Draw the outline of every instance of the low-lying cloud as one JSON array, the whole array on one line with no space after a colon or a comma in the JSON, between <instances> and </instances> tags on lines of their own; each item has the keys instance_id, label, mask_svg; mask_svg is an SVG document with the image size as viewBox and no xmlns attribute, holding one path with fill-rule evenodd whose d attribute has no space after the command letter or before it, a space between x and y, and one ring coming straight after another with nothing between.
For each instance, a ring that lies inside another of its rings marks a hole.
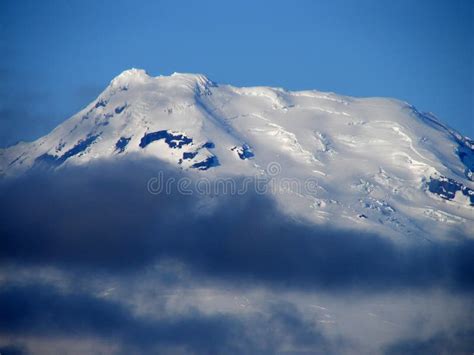
<instances>
[{"instance_id":1,"label":"low-lying cloud","mask_svg":"<svg viewBox=\"0 0 474 355\"><path fill-rule=\"evenodd\" d=\"M117 302L79 292L64 292L54 287L38 284L23 286L6 284L0 290L0 302L2 313L0 320L0 333L8 336L20 334L24 337L48 337L52 338L67 337L98 337L120 345L121 353L179 353L186 352L200 354L267 354L274 353L282 344L295 346L316 348L327 354L333 353L336 348L343 348L344 344L332 344L320 334L314 326L304 320L294 305L287 303L269 304L265 314L244 317L237 315L228 315L222 314L208 315L192 310L183 315L172 315L164 314L155 318L133 314L132 310Z\"/></svg>"},{"instance_id":2,"label":"low-lying cloud","mask_svg":"<svg viewBox=\"0 0 474 355\"><path fill-rule=\"evenodd\" d=\"M51 175L35 174L5 185L0 196L3 220L0 226L1 244L0 257L2 261L61 266L61 267L102 269L111 272L133 272L163 258L177 259L208 276L229 280L235 278L292 287L345 288L349 287L376 289L441 286L469 290L474 287L474 241L459 236L459 241L450 243L400 246L381 236L369 233L337 229L331 225L317 226L298 221L284 214L270 197L250 193L240 196L195 197L176 194L151 195L146 189L146 174L136 171L135 166L126 166L123 171L116 168L97 171L89 169L72 169Z\"/></svg>"},{"instance_id":3,"label":"low-lying cloud","mask_svg":"<svg viewBox=\"0 0 474 355\"><path fill-rule=\"evenodd\" d=\"M4 180L0 186L0 202L2 217L0 224L0 262L3 266L31 270L50 268L80 278L97 275L109 275L126 285L157 263L171 260L191 271L192 282L214 283L225 287L261 288L270 293L329 293L339 297L355 291L363 296L384 293L422 292L439 289L460 294L471 294L474 286L474 242L463 235L457 241L441 243L395 243L391 239L368 232L339 229L330 225L319 226L296 220L283 212L270 196L248 193L244 195L222 196L183 195L178 193L153 195L147 191L147 180L159 170L178 179L181 175L162 166L150 166L129 162L114 166L103 162L96 166L70 168L57 171L37 171L13 180ZM96 337L121 344L118 352L179 353L306 353L351 353L350 349L362 349L342 333L336 342L304 315L294 303L269 301L253 313L206 313L196 309L150 316L137 313L126 299L99 297L88 289L77 288L65 291L58 285L11 277L0 284L0 339L17 339L71 337ZM454 336L440 329L436 340L400 337L383 346L383 351L393 354L429 346L434 349L463 349L472 345L463 334L471 328L461 321ZM4 348L20 353L26 349L22 344L0 341ZM174 276L166 280L174 287L188 281Z\"/></svg>"}]
</instances>

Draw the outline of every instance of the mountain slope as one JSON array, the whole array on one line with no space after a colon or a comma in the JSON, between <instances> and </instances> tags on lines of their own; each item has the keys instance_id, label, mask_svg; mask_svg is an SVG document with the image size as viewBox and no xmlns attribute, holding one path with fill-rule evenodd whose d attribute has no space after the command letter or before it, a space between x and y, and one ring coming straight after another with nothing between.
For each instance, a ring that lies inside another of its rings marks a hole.
<instances>
[{"instance_id":1,"label":"mountain slope","mask_svg":"<svg viewBox=\"0 0 474 355\"><path fill-rule=\"evenodd\" d=\"M318 223L332 223L348 227L376 230L394 237L403 236L421 240L451 237L457 233L471 236L474 229L474 142L444 125L431 115L418 112L413 106L397 100L380 98L359 99L314 91L293 92L267 87L239 88L228 85L218 85L202 75L176 73L170 76L149 77L144 70L130 69L117 76L95 101L45 136L32 143L22 143L0 151L0 173L5 177L13 177L33 169L64 169L71 165L83 165L93 161L147 157L166 162L186 171L195 179L243 176L267 179L282 208L292 215Z\"/></svg>"}]
</instances>

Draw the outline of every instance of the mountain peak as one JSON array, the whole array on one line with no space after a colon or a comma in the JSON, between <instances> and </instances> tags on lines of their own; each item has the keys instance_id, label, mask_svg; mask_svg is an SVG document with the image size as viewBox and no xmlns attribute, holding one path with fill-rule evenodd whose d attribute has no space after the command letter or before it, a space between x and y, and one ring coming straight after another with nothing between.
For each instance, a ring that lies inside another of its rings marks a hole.
<instances>
[{"instance_id":1,"label":"mountain peak","mask_svg":"<svg viewBox=\"0 0 474 355\"><path fill-rule=\"evenodd\" d=\"M181 73L175 72L168 76L164 76L160 75L155 77L151 76L143 69L132 68L122 72L112 80L110 86L113 87L127 87L131 84L142 84L154 80L163 81L173 85L187 86L198 93L208 92L209 88L213 87L217 87L217 84L211 80L206 75L195 73Z\"/></svg>"},{"instance_id":2,"label":"mountain peak","mask_svg":"<svg viewBox=\"0 0 474 355\"><path fill-rule=\"evenodd\" d=\"M142 82L150 78L150 77L146 71L142 69L132 68L131 68L124 71L118 75L111 81L111 85L125 85L131 82L132 81L138 81Z\"/></svg>"},{"instance_id":3,"label":"mountain peak","mask_svg":"<svg viewBox=\"0 0 474 355\"><path fill-rule=\"evenodd\" d=\"M12 176L31 169L59 169L86 164L93 161L120 161L124 159L155 159L190 173L218 177L238 176L275 178L268 166L277 166L277 179L300 182L284 198L283 203L298 211L305 218L320 223L347 223L351 227L377 229L388 235L398 234L431 237L434 222L438 231L449 228L463 234L474 226L474 155L473 142L445 125L431 115L419 112L412 106L396 100L379 98L359 99L315 91L294 92L268 87L239 88L229 85L218 86L202 74L176 73L166 76L151 77L143 70L133 68L125 71L112 80L110 90L106 90L93 102L47 135L30 144L21 144L0 151L0 175ZM315 189L303 189L308 179L315 179Z\"/></svg>"}]
</instances>

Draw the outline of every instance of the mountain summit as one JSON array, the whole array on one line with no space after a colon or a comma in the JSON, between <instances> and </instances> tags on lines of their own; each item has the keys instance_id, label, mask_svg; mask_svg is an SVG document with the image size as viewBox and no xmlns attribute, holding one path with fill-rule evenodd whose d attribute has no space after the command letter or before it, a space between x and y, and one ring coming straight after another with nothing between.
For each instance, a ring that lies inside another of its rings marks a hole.
<instances>
[{"instance_id":1,"label":"mountain summit","mask_svg":"<svg viewBox=\"0 0 474 355\"><path fill-rule=\"evenodd\" d=\"M0 174L7 179L26 173L32 169L58 170L104 160L118 161L129 157L155 159L171 164L195 177L266 176L300 183L313 182L311 190L290 188L276 196L288 213L303 217L317 223L336 223L350 227L382 231L391 236L413 236L424 240L450 236L460 233L466 235L474 230L474 142L438 121L433 115L419 112L413 106L398 100L383 98L356 98L315 91L288 91L279 88L263 87L240 88L215 83L203 75L175 73L170 76L151 77L142 69L129 69L117 76L96 100L48 134L31 143L23 143L0 150Z\"/></svg>"}]
</instances>

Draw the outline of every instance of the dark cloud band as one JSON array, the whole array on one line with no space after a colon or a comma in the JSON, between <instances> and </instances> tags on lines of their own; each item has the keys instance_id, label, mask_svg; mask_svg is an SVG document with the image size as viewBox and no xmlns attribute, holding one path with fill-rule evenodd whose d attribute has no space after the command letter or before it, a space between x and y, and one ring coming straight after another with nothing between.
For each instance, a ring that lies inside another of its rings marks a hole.
<instances>
[{"instance_id":1,"label":"dark cloud band","mask_svg":"<svg viewBox=\"0 0 474 355\"><path fill-rule=\"evenodd\" d=\"M459 235L457 242L438 244L422 244L398 246L386 238L369 233L339 230L330 226L315 226L296 221L281 213L271 198L255 194L242 196L198 197L175 194L152 195L146 192L146 181L152 171L137 170L137 166L127 164L119 168L103 166L98 169L72 169L54 174L34 174L3 186L0 197L3 218L0 227L1 242L0 257L3 262L50 265L73 269L100 269L111 272L134 272L160 259L169 258L179 260L201 274L229 281L236 279L268 283L275 286L335 289L351 287L371 290L410 287L446 287L472 291L474 284L474 242ZM207 200L212 202L204 214L201 207Z\"/></svg>"}]
</instances>

